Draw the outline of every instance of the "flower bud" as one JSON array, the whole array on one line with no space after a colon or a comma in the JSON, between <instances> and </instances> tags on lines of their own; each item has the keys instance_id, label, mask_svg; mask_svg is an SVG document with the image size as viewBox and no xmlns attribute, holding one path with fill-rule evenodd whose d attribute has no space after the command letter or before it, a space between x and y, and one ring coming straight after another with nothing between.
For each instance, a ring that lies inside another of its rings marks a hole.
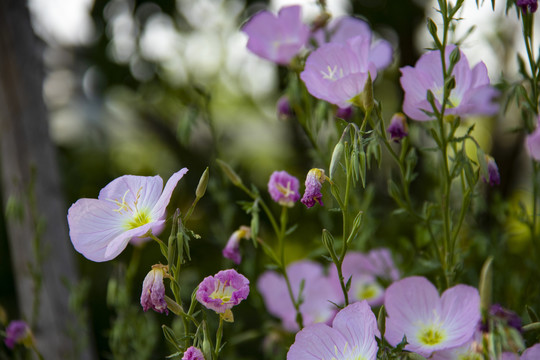
<instances>
[{"instance_id":1,"label":"flower bud","mask_svg":"<svg viewBox=\"0 0 540 360\"><path fill-rule=\"evenodd\" d=\"M387 129L388 133L390 134L391 138L394 142L399 142L403 138L408 135L408 127L405 115L401 113L396 113L392 118L390 124Z\"/></svg>"}]
</instances>

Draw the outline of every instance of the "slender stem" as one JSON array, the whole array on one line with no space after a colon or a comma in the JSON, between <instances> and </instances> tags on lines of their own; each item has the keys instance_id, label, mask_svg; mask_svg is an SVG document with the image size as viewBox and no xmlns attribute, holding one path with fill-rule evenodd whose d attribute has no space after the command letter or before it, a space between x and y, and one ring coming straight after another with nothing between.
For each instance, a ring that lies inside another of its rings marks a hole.
<instances>
[{"instance_id":1,"label":"slender stem","mask_svg":"<svg viewBox=\"0 0 540 360\"><path fill-rule=\"evenodd\" d=\"M215 360L217 360L219 355L223 333L223 318L220 314L219 319L219 324L218 329L216 333L216 341L214 353Z\"/></svg>"}]
</instances>

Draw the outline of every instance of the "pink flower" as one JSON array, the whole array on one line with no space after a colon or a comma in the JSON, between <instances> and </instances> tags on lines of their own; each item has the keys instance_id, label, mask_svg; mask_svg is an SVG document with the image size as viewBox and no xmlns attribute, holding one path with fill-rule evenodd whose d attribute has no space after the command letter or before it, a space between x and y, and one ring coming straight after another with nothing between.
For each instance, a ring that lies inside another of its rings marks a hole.
<instances>
[{"instance_id":1,"label":"pink flower","mask_svg":"<svg viewBox=\"0 0 540 360\"><path fill-rule=\"evenodd\" d=\"M320 323L311 325L306 327L296 334L295 341L287 353L287 360L318 360L322 359L345 360L353 359L372 360L376 359L378 348L375 337L380 335L375 317L366 301L362 301L349 305L339 312L334 319L331 327L325 324Z\"/></svg>"},{"instance_id":2,"label":"pink flower","mask_svg":"<svg viewBox=\"0 0 540 360\"><path fill-rule=\"evenodd\" d=\"M300 197L299 190L299 180L295 177L289 174L285 171L274 171L270 177L268 184L268 190L273 200L283 206L292 207L296 201L298 201Z\"/></svg>"},{"instance_id":3,"label":"pink flower","mask_svg":"<svg viewBox=\"0 0 540 360\"><path fill-rule=\"evenodd\" d=\"M308 173L306 177L305 184L305 191L301 201L308 209L314 206L316 202L323 206L322 199L322 195L321 191L323 182L325 181L326 177L325 173L323 169L313 168Z\"/></svg>"},{"instance_id":4,"label":"pink flower","mask_svg":"<svg viewBox=\"0 0 540 360\"><path fill-rule=\"evenodd\" d=\"M251 229L245 226L241 226L239 229L234 232L230 237L226 245L222 252L223 256L231 260L237 264L240 264L242 258L240 252L239 246L239 242L243 239L249 239L251 236Z\"/></svg>"},{"instance_id":5,"label":"pink flower","mask_svg":"<svg viewBox=\"0 0 540 360\"><path fill-rule=\"evenodd\" d=\"M32 336L31 331L29 327L25 321L19 320L15 320L10 322L6 329L6 334L5 343L8 348L13 349L16 344L22 343L28 341L32 341Z\"/></svg>"},{"instance_id":6,"label":"pink flower","mask_svg":"<svg viewBox=\"0 0 540 360\"><path fill-rule=\"evenodd\" d=\"M152 270L148 273L144 279L140 301L144 311L151 309L162 314L164 311L168 315L167 305L165 298L165 289L163 281L164 276L167 274L167 266L158 264L152 266Z\"/></svg>"},{"instance_id":7,"label":"pink flower","mask_svg":"<svg viewBox=\"0 0 540 360\"><path fill-rule=\"evenodd\" d=\"M193 346L190 346L184 353L182 360L205 360L204 356L200 349L197 348Z\"/></svg>"},{"instance_id":8,"label":"pink flower","mask_svg":"<svg viewBox=\"0 0 540 360\"><path fill-rule=\"evenodd\" d=\"M393 283L386 291L385 300L385 306L388 316L386 320L386 331L385 335L389 343L394 346L401 342L405 335L408 343L404 349L415 352L425 357L429 357L433 352L460 346L471 340L480 320L480 298L477 289L464 285L457 285L445 291L440 298L436 288L425 277L409 277Z\"/></svg>"},{"instance_id":9,"label":"pink flower","mask_svg":"<svg viewBox=\"0 0 540 360\"><path fill-rule=\"evenodd\" d=\"M70 230L70 238L76 250L90 260L98 262L111 260L122 252L130 241L141 241L150 233L157 235L163 230L165 223L166 209L176 184L188 170L184 168L171 176L163 190L163 181L160 176L149 177L126 175L114 180L101 190L97 199L80 199L68 209L68 222Z\"/></svg>"},{"instance_id":10,"label":"pink flower","mask_svg":"<svg viewBox=\"0 0 540 360\"><path fill-rule=\"evenodd\" d=\"M369 57L370 62L374 63L377 69L381 70L387 67L392 63L393 51L392 46L385 40L380 40L372 42L373 35L370 26L364 21L358 18L350 16L343 16L333 20L329 25L326 31L330 37L328 42L326 38L325 30L321 29L314 33L314 37L318 44L321 45L329 42L334 43L345 43L349 40L357 36L362 36L370 40Z\"/></svg>"},{"instance_id":11,"label":"pink flower","mask_svg":"<svg viewBox=\"0 0 540 360\"><path fill-rule=\"evenodd\" d=\"M301 7L297 5L280 8L277 17L269 11L262 11L254 15L244 26L242 30L249 36L247 47L250 51L259 56L266 59L282 65L287 65L306 43L309 36L309 28L301 20Z\"/></svg>"},{"instance_id":12,"label":"pink flower","mask_svg":"<svg viewBox=\"0 0 540 360\"><path fill-rule=\"evenodd\" d=\"M370 74L373 81L377 75L377 66L370 58L371 37L357 36L342 43L332 43L324 44L309 55L306 61L304 70L300 75L311 95L317 98L336 105L342 108L348 107L354 102L356 97L362 93Z\"/></svg>"},{"instance_id":13,"label":"pink flower","mask_svg":"<svg viewBox=\"0 0 540 360\"><path fill-rule=\"evenodd\" d=\"M229 269L218 272L215 276L207 276L199 285L196 293L196 297L199 302L207 308L213 310L217 313L223 314L229 310L234 306L237 305L249 295L249 280L244 276L238 273L233 269Z\"/></svg>"},{"instance_id":14,"label":"pink flower","mask_svg":"<svg viewBox=\"0 0 540 360\"><path fill-rule=\"evenodd\" d=\"M530 134L526 137L526 144L529 154L534 160L539 161L540 161L540 117L539 115L537 122L537 126L534 132Z\"/></svg>"},{"instance_id":15,"label":"pink flower","mask_svg":"<svg viewBox=\"0 0 540 360\"><path fill-rule=\"evenodd\" d=\"M300 313L302 314L304 325L313 324L319 322L330 322L333 318L336 312L336 307L331 302L337 303L340 293L336 293L329 277L325 276L323 267L318 263L307 260L303 260L288 265L286 270L289 278L294 298L298 299L301 283L304 283L302 295L303 301L300 306ZM296 321L296 311L290 297L285 279L282 275L272 271L267 271L260 276L257 284L257 288L263 297L264 302L269 313L279 318L282 322L284 328L289 331L298 331L298 325Z\"/></svg>"},{"instance_id":16,"label":"pink flower","mask_svg":"<svg viewBox=\"0 0 540 360\"><path fill-rule=\"evenodd\" d=\"M460 59L455 66L452 73L455 79L455 88L451 91L446 108L445 114L462 116L473 115L492 115L497 113L499 107L493 98L499 93L490 84L486 66L482 61L471 69L465 54L460 52ZM429 51L421 56L414 68L409 66L401 68L402 75L400 81L405 94L403 110L406 115L415 120L426 121L435 119L422 111L434 112L426 97L428 89L433 93L436 108L440 111L444 92L444 83L440 51ZM450 64L450 55L456 46L450 45L445 50L446 64Z\"/></svg>"}]
</instances>

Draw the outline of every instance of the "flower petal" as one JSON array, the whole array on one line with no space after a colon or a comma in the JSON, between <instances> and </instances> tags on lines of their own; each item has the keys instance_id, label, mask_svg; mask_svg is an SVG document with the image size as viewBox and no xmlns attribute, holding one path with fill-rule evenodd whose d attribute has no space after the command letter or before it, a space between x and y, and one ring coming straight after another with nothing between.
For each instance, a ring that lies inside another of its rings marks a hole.
<instances>
[{"instance_id":1,"label":"flower petal","mask_svg":"<svg viewBox=\"0 0 540 360\"><path fill-rule=\"evenodd\" d=\"M164 189L156 203L155 203L151 212L151 219L162 219L166 211L167 206L169 203L172 193L176 186L179 180L188 172L188 168L184 168L179 171L173 174L169 179L166 184Z\"/></svg>"},{"instance_id":2,"label":"flower petal","mask_svg":"<svg viewBox=\"0 0 540 360\"><path fill-rule=\"evenodd\" d=\"M475 331L480 320L480 297L477 289L466 285L457 285L443 292L441 299L441 311L442 309L441 319L444 324L444 328L446 331L447 339L444 344L450 347L454 347L462 345L471 339Z\"/></svg>"},{"instance_id":3,"label":"flower petal","mask_svg":"<svg viewBox=\"0 0 540 360\"><path fill-rule=\"evenodd\" d=\"M95 199L80 199L72 205L68 211L68 221L70 232L70 238L76 250L90 260L99 262L110 260L105 255L106 249L110 242L126 231L124 226L126 217L119 212L115 211L116 205L108 202Z\"/></svg>"},{"instance_id":4,"label":"flower petal","mask_svg":"<svg viewBox=\"0 0 540 360\"><path fill-rule=\"evenodd\" d=\"M309 360L332 359L344 359L342 351L347 348L347 343L343 336L336 330L324 324L318 323L306 327L296 334L295 341L287 353L287 360Z\"/></svg>"},{"instance_id":5,"label":"flower petal","mask_svg":"<svg viewBox=\"0 0 540 360\"><path fill-rule=\"evenodd\" d=\"M375 359L377 354L377 344L375 336L380 337L380 333L377 327L377 320L366 300L349 305L337 314L333 322L333 328L339 331L344 337L351 349L355 349L355 353L360 354L366 359Z\"/></svg>"},{"instance_id":6,"label":"flower petal","mask_svg":"<svg viewBox=\"0 0 540 360\"><path fill-rule=\"evenodd\" d=\"M101 190L98 197L99 200L115 203L117 208L124 203L128 205L134 211L135 204L138 209L152 209L155 204L158 200L163 186L163 179L159 176L144 176L124 175L114 180Z\"/></svg>"}]
</instances>

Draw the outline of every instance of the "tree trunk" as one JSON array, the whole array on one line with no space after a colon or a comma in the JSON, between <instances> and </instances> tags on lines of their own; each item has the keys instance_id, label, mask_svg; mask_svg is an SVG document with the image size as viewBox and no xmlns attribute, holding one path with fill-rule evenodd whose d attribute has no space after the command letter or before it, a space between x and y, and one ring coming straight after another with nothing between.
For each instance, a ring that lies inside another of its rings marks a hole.
<instances>
[{"instance_id":1,"label":"tree trunk","mask_svg":"<svg viewBox=\"0 0 540 360\"><path fill-rule=\"evenodd\" d=\"M2 191L11 256L21 317L31 323L38 349L46 359L91 359L95 358L86 324L82 324L68 308L70 292L66 284L77 285L77 274L73 249L67 234L66 209L62 194L55 152L48 133L47 113L42 94L44 74L40 45L32 30L26 1L16 0L0 0L0 148L2 179Z\"/></svg>"}]
</instances>

